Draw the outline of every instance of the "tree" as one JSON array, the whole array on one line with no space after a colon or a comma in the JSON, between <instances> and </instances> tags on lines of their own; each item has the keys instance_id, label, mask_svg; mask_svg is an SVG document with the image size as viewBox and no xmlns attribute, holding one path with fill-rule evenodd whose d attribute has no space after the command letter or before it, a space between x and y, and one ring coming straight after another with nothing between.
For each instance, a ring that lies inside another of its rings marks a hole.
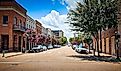
<instances>
[{"instance_id":1,"label":"tree","mask_svg":"<svg viewBox=\"0 0 121 71\"><path fill-rule=\"evenodd\" d=\"M90 46L93 42L92 38L90 34L84 36L84 40L83 40L85 44L86 42L89 46L89 52L90 54L90 49L91 47Z\"/></svg>"},{"instance_id":2,"label":"tree","mask_svg":"<svg viewBox=\"0 0 121 71\"><path fill-rule=\"evenodd\" d=\"M72 43L74 39L75 38L69 38L69 42Z\"/></svg>"},{"instance_id":3,"label":"tree","mask_svg":"<svg viewBox=\"0 0 121 71\"><path fill-rule=\"evenodd\" d=\"M61 37L60 40L60 44L63 45L67 43L67 38L65 37Z\"/></svg>"},{"instance_id":4,"label":"tree","mask_svg":"<svg viewBox=\"0 0 121 71\"><path fill-rule=\"evenodd\" d=\"M37 39L36 35L37 37L36 31L31 29L27 29L23 35L25 39L26 37L27 43L28 41L27 47L29 47L29 50L31 50L31 47L30 49L29 45L32 46L29 44L36 43L37 43ZM23 46L25 47L25 43Z\"/></svg>"},{"instance_id":5,"label":"tree","mask_svg":"<svg viewBox=\"0 0 121 71\"><path fill-rule=\"evenodd\" d=\"M110 27L115 27L117 24L117 5L116 7L117 0L84 0L83 3L84 4L82 4L78 2L77 3L77 8L73 10L70 10L68 14L68 21L73 28L72 30L75 31L80 31L85 33L90 34L96 39L97 45L98 56L100 56L99 51L99 43L98 45L99 40L99 36L98 33L99 35L98 31L100 30L100 33L103 27L104 30L107 26ZM99 34L101 35L101 33Z\"/></svg>"}]
</instances>

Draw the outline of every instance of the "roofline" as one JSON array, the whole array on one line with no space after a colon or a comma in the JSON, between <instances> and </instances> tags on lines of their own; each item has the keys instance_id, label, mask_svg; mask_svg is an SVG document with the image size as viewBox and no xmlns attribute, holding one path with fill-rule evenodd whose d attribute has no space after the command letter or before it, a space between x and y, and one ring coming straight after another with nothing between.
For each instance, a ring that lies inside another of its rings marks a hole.
<instances>
[{"instance_id":1,"label":"roofline","mask_svg":"<svg viewBox=\"0 0 121 71\"><path fill-rule=\"evenodd\" d=\"M28 11L22 6L18 3L15 1L17 0L0 0L0 2L14 2L15 3L19 6L26 12Z\"/></svg>"}]
</instances>

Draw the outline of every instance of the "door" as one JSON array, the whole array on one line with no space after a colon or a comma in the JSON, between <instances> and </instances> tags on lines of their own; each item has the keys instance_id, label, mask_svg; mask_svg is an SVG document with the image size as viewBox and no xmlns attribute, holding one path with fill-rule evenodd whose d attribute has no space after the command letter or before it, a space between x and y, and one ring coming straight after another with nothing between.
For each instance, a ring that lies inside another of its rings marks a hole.
<instances>
[{"instance_id":1,"label":"door","mask_svg":"<svg viewBox=\"0 0 121 71\"><path fill-rule=\"evenodd\" d=\"M8 50L9 44L9 35L1 35L1 46L2 50Z\"/></svg>"},{"instance_id":2,"label":"door","mask_svg":"<svg viewBox=\"0 0 121 71\"><path fill-rule=\"evenodd\" d=\"M19 41L18 48L19 46L19 51L21 51L21 36L19 36Z\"/></svg>"},{"instance_id":3,"label":"door","mask_svg":"<svg viewBox=\"0 0 121 71\"><path fill-rule=\"evenodd\" d=\"M29 50L29 41L27 36L27 40L26 47L27 45L27 50Z\"/></svg>"},{"instance_id":4,"label":"door","mask_svg":"<svg viewBox=\"0 0 121 71\"><path fill-rule=\"evenodd\" d=\"M112 52L111 41L111 36L109 39L109 54L113 53Z\"/></svg>"}]
</instances>

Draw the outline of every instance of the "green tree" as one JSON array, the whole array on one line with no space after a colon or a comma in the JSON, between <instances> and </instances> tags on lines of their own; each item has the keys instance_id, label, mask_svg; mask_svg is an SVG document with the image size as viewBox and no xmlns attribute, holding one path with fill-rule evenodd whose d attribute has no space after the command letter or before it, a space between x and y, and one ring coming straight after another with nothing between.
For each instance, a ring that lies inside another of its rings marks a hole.
<instances>
[{"instance_id":1,"label":"green tree","mask_svg":"<svg viewBox=\"0 0 121 71\"><path fill-rule=\"evenodd\" d=\"M101 33L102 27L104 30L107 26L110 27L115 27L117 24L117 8L116 3L117 5L117 0L84 0L83 3L84 4L78 3L77 4L77 8L73 10L70 10L68 14L68 21L73 28L72 30L75 31L80 31L85 33L90 34L96 39L97 45L98 56L100 55L99 52L99 35L98 35L99 33L98 33L100 29L100 37L101 37Z\"/></svg>"},{"instance_id":2,"label":"green tree","mask_svg":"<svg viewBox=\"0 0 121 71\"><path fill-rule=\"evenodd\" d=\"M90 34L86 34L84 37L84 41L83 39L84 43L87 43L89 46L89 53L90 51L91 46L90 46L93 42L93 40Z\"/></svg>"},{"instance_id":3,"label":"green tree","mask_svg":"<svg viewBox=\"0 0 121 71\"><path fill-rule=\"evenodd\" d=\"M69 42L72 43L74 39L75 38L69 38Z\"/></svg>"},{"instance_id":4,"label":"green tree","mask_svg":"<svg viewBox=\"0 0 121 71\"><path fill-rule=\"evenodd\" d=\"M67 42L67 38L65 37L61 37L60 39L60 43L61 45L65 45Z\"/></svg>"}]
</instances>

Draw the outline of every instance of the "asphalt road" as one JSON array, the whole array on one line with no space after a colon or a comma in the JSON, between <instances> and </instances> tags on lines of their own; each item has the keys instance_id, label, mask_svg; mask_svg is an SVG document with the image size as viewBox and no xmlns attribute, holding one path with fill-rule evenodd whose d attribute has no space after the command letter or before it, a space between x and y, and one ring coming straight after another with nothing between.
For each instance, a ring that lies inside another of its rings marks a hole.
<instances>
[{"instance_id":1,"label":"asphalt road","mask_svg":"<svg viewBox=\"0 0 121 71\"><path fill-rule=\"evenodd\" d=\"M79 54L74 51L70 48L65 46L65 47L54 49L53 49L46 51L38 53L28 53L16 56L14 56L6 58L1 58L0 56L0 71L121 71L121 63L114 63L108 62L92 61L84 60L78 57L72 57L75 56L87 56L89 55L85 55Z\"/></svg>"}]
</instances>

